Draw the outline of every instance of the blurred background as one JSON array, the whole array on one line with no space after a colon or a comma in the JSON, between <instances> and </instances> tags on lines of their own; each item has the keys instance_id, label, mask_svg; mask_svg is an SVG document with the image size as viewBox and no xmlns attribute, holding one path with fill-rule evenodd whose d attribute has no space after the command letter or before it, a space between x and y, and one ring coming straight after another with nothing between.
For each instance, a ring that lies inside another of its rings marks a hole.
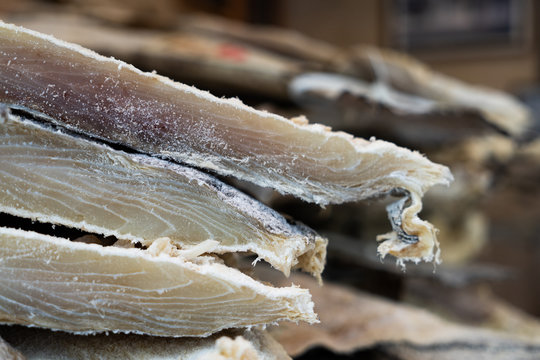
<instances>
[{"instance_id":1,"label":"blurred background","mask_svg":"<svg viewBox=\"0 0 540 360\"><path fill-rule=\"evenodd\" d=\"M540 339L540 280L540 127L540 56L538 43L540 32L540 3L526 0L341 0L337 1L317 0L115 0L1 0L0 15L4 21L34 29L126 61L142 69L161 74L222 96L237 97L252 106L290 117L304 115L313 121L366 138L375 136L421 152L433 160L451 167L456 179L450 188L435 188L427 194L422 216L438 226L443 263L435 268L432 264L408 265L405 272L393 259L378 259L375 237L391 230L384 211L391 198L321 208L250 185L225 179L263 202L308 224L329 238L328 263L325 275L326 282L395 302L425 309L452 323L520 335L525 339ZM365 345L340 350L329 345L315 342L291 353L297 357L314 358L334 353L360 354ZM276 338L300 338L292 326Z\"/></svg>"}]
</instances>

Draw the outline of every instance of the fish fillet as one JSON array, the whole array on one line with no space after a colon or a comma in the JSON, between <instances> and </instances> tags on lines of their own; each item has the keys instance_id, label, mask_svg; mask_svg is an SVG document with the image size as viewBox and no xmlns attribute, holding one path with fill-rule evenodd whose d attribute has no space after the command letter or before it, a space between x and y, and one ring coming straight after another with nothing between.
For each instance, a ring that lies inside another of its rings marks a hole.
<instances>
[{"instance_id":1,"label":"fish fillet","mask_svg":"<svg viewBox=\"0 0 540 360\"><path fill-rule=\"evenodd\" d=\"M261 283L233 268L223 265L212 257L199 257L191 261L164 253L80 243L27 231L1 227L0 235L0 322L30 325L79 333L91 333L108 331L166 336L206 336L226 328L241 327L272 323L282 320L317 322L308 290L298 288L274 288Z\"/></svg>"},{"instance_id":2,"label":"fish fillet","mask_svg":"<svg viewBox=\"0 0 540 360\"><path fill-rule=\"evenodd\" d=\"M194 249L207 240L216 240L215 246L202 252L224 253L231 252L253 252L288 275L292 267L297 266L319 277L324 267L326 241L306 226L289 224L281 215L235 189L200 171L144 155L127 153L79 136L63 132L27 115L13 116L5 107L0 116L0 211L17 216L29 218L45 223L57 224L140 243L147 246L157 239L167 238L181 250Z\"/></svg>"},{"instance_id":3,"label":"fish fillet","mask_svg":"<svg viewBox=\"0 0 540 360\"><path fill-rule=\"evenodd\" d=\"M97 19L58 11L48 14L26 14L22 16L10 16L6 18L11 21L27 28L56 36L63 40L78 44L98 52L111 55L124 61L146 69L154 69L173 78L208 89L233 94L253 95L258 94L274 98L287 99L287 84L289 76L302 70L299 62L251 46L226 39L222 39L181 31L163 31L131 28L126 29L105 25Z\"/></svg>"},{"instance_id":4,"label":"fish fillet","mask_svg":"<svg viewBox=\"0 0 540 360\"><path fill-rule=\"evenodd\" d=\"M435 257L436 238L434 227L416 217L421 208L421 195L434 184L447 184L451 178L448 168L432 163L420 154L383 141L358 139L344 133L332 132L326 127L315 124L309 125L304 118L289 119L253 109L234 99L219 99L207 93L154 74L144 73L123 62L101 56L91 51L36 32L0 22L0 101L18 105L45 113L54 122L70 129L172 160L232 176L322 205L360 200L386 194L397 188L411 196L396 224L402 230L388 237L380 250L383 255L389 253L404 258L431 260ZM402 233L416 239L412 242L401 241Z\"/></svg>"},{"instance_id":5,"label":"fish fillet","mask_svg":"<svg viewBox=\"0 0 540 360\"><path fill-rule=\"evenodd\" d=\"M41 329L16 326L0 326L0 335L29 360L75 360L98 359L173 360L279 360L290 359L282 347L265 331L255 329L251 330L227 330L205 338L176 338L176 339L129 334L100 334L88 336L84 336Z\"/></svg>"}]
</instances>

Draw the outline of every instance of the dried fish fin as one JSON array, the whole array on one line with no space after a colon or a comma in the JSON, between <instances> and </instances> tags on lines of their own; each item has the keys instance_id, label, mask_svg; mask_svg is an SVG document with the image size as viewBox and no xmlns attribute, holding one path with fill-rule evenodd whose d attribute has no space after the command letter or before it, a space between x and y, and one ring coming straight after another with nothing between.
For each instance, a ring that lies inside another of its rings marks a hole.
<instances>
[{"instance_id":1,"label":"dried fish fin","mask_svg":"<svg viewBox=\"0 0 540 360\"><path fill-rule=\"evenodd\" d=\"M314 242L315 244L314 248L308 251L299 257L297 258L298 262L295 267L309 273L315 277L318 281L320 286L322 284L322 280L321 273L325 266L326 262L326 256L328 241L326 238L320 237L316 237Z\"/></svg>"},{"instance_id":2,"label":"dried fish fin","mask_svg":"<svg viewBox=\"0 0 540 360\"><path fill-rule=\"evenodd\" d=\"M160 238L169 238L170 245L179 248L178 256L190 258L205 252L219 253L251 251L287 275L293 267L299 267L319 278L323 269L327 241L305 226L289 224L281 215L237 190L202 172L143 155L125 153L88 139L55 129L19 111L20 116L11 115L8 108L0 112L0 120L3 124L0 128L0 211L53 224L59 224L107 236L130 240L148 246ZM204 242L206 252L200 247Z\"/></svg>"},{"instance_id":3,"label":"dried fish fin","mask_svg":"<svg viewBox=\"0 0 540 360\"><path fill-rule=\"evenodd\" d=\"M192 262L165 254L154 256L143 250L119 248L72 242L68 240L15 229L0 228L0 271L3 275L0 280L0 322L38 326L78 333L92 333L109 331L129 333L139 333L163 336L206 336L226 328L263 325L283 320L316 322L316 317L308 291L294 287L286 288L274 288L262 284L234 269L213 261L209 256Z\"/></svg>"}]
</instances>

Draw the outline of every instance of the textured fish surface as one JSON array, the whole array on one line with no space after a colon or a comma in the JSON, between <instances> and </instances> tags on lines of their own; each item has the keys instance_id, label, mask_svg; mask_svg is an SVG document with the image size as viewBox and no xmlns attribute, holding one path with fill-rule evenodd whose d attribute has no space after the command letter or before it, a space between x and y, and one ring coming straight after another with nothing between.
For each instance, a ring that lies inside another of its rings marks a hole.
<instances>
[{"instance_id":1,"label":"textured fish surface","mask_svg":"<svg viewBox=\"0 0 540 360\"><path fill-rule=\"evenodd\" d=\"M251 330L237 329L220 332L205 338L178 338L174 339L130 334L100 334L85 336L34 328L29 328L18 326L0 326L0 335L22 354L19 358L2 357L3 360L72 360L81 360L94 359L99 360L114 359L149 360L280 360L290 359L283 348L265 331L255 329Z\"/></svg>"},{"instance_id":2,"label":"textured fish surface","mask_svg":"<svg viewBox=\"0 0 540 360\"><path fill-rule=\"evenodd\" d=\"M444 111L466 111L478 113L490 124L512 136L521 136L532 124L532 115L529 109L517 99L509 94L498 90L480 86L475 86L436 72L417 60L407 55L387 49L380 49L369 46L359 46L351 50L352 62L347 72L372 72L376 79L377 91L371 94L372 100L388 105L396 111L404 113L416 112ZM423 101L427 107L422 111L420 104L416 102L410 106L403 102L391 101L401 91Z\"/></svg>"},{"instance_id":3,"label":"textured fish surface","mask_svg":"<svg viewBox=\"0 0 540 360\"><path fill-rule=\"evenodd\" d=\"M380 251L404 258L431 260L435 258L437 244L434 227L416 217L421 208L421 195L434 184L446 184L452 179L448 168L431 162L420 154L383 141L368 141L337 132L316 124L309 125L304 118L289 119L253 109L234 99L219 99L207 93L154 74L146 73L120 61L101 56L91 51L21 27L0 23L0 101L23 106L46 114L55 122L70 129L193 166L232 176L322 205L364 199L388 193L397 187L411 194L410 206L403 210L400 226L405 233L419 240L413 243L402 242L398 233L388 236Z\"/></svg>"},{"instance_id":4,"label":"textured fish surface","mask_svg":"<svg viewBox=\"0 0 540 360\"><path fill-rule=\"evenodd\" d=\"M308 290L298 288L275 288L264 285L235 269L219 263L212 257L198 257L192 261L151 250L130 249L77 242L27 231L1 227L0 235L0 322L35 326L80 333L110 332L141 333L163 336L206 336L226 328L241 327L272 323L283 320L316 322L316 317Z\"/></svg>"},{"instance_id":5,"label":"textured fish surface","mask_svg":"<svg viewBox=\"0 0 540 360\"><path fill-rule=\"evenodd\" d=\"M230 186L197 170L144 155L127 153L79 136L66 133L25 117L12 115L5 106L0 119L0 211L17 216L29 218L45 223L59 224L99 234L130 240L148 246L157 239L167 238L181 250L194 249L207 240L215 240L215 245L200 251L217 253L238 252L253 252L288 275L292 267L297 266L319 277L323 269L326 250L326 240L304 225L290 225L281 215Z\"/></svg>"}]
</instances>

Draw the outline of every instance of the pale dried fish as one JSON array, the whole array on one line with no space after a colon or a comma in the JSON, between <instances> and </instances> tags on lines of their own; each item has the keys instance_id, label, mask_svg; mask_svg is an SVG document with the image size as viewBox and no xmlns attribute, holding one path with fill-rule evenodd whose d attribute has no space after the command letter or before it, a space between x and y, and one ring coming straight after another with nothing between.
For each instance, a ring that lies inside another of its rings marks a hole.
<instances>
[{"instance_id":1,"label":"pale dried fish","mask_svg":"<svg viewBox=\"0 0 540 360\"><path fill-rule=\"evenodd\" d=\"M291 225L281 215L235 189L200 171L139 154L129 154L78 136L71 135L31 119L28 115L14 116L4 110L0 116L0 205L1 212L53 224L59 224L106 236L114 236L119 239L127 239L148 246L157 239L165 237L184 252L198 246L206 240L216 240L214 246L202 251L216 253L239 252L253 252L288 275L292 267L298 266L320 278L324 265L326 241L304 225Z\"/></svg>"},{"instance_id":2,"label":"pale dried fish","mask_svg":"<svg viewBox=\"0 0 540 360\"><path fill-rule=\"evenodd\" d=\"M275 288L264 285L237 270L216 262L213 257L204 257L191 261L165 253L154 256L141 249L127 249L74 242L64 239L16 229L0 228L0 322L30 325L79 333L91 333L107 331L141 333L164 336L206 336L225 328L248 327L272 323L282 320L317 322L310 296L308 291L297 287Z\"/></svg>"},{"instance_id":3,"label":"pale dried fish","mask_svg":"<svg viewBox=\"0 0 540 360\"><path fill-rule=\"evenodd\" d=\"M421 101L426 103L421 112L426 113L431 113L435 111L473 111L478 113L490 124L513 136L521 136L531 124L532 117L528 108L510 95L501 91L479 86L474 86L434 71L422 63L407 55L390 50L385 50L367 46L353 49L349 58L344 66L348 72L352 72L361 77L375 77L370 96L374 101L379 101L398 111L409 113L416 113L420 110L414 106L407 106L407 103L396 102L397 96L405 96L416 99L416 103Z\"/></svg>"},{"instance_id":4,"label":"pale dried fish","mask_svg":"<svg viewBox=\"0 0 540 360\"><path fill-rule=\"evenodd\" d=\"M100 334L84 336L42 329L13 326L0 326L0 334L29 360L77 360L100 359L167 360L201 360L205 359L220 360L285 360L290 358L281 346L265 331L255 329L249 330L243 330L235 329L221 332L206 338L176 338L176 339L129 334Z\"/></svg>"},{"instance_id":5,"label":"pale dried fish","mask_svg":"<svg viewBox=\"0 0 540 360\"><path fill-rule=\"evenodd\" d=\"M109 54L126 62L145 69L154 69L163 74L190 84L222 93L251 95L256 94L287 99L287 83L290 76L301 71L301 65L296 61L259 49L235 41L186 32L166 31L108 26L94 18L68 13L64 13L59 10L52 13L24 14L24 16L10 16L6 18L24 27L58 37L63 40L74 43L104 54Z\"/></svg>"},{"instance_id":6,"label":"pale dried fish","mask_svg":"<svg viewBox=\"0 0 540 360\"><path fill-rule=\"evenodd\" d=\"M288 324L272 329L272 333L291 356L299 356L311 348L324 347L338 354L352 354L356 351L369 348L404 347L411 347L426 353L425 359L441 359L446 352L453 355L450 359L536 359L540 350L540 342L537 334L534 338L513 332L491 331L484 328L468 326L446 320L441 317L422 309L405 304L395 302L366 293L349 289L340 285L327 283L321 288L311 279L305 276L294 276L293 282L310 289L317 305L321 323L311 326ZM412 357L406 359L424 359L424 357Z\"/></svg>"},{"instance_id":7,"label":"pale dried fish","mask_svg":"<svg viewBox=\"0 0 540 360\"><path fill-rule=\"evenodd\" d=\"M219 99L209 94L156 75L142 72L120 61L104 57L81 47L60 41L52 37L11 25L0 23L0 100L44 112L53 121L70 129L198 167L233 176L323 205L364 199L388 193L398 187L410 192L412 202L402 215L402 227L405 233L418 238L418 242L404 246L398 240L387 242L381 252L407 258L431 260L435 257L436 240L433 227L416 216L421 208L420 198L429 187L450 182L451 176L447 168L433 163L419 154L383 141L367 141L342 133L336 133L321 125L309 125L304 118L290 119L255 110L236 100Z\"/></svg>"},{"instance_id":8,"label":"pale dried fish","mask_svg":"<svg viewBox=\"0 0 540 360\"><path fill-rule=\"evenodd\" d=\"M399 187L420 192L435 184L447 181L448 173L446 168L433 164L418 154L382 141L368 141L340 133L334 133L319 125L308 125L305 119L288 120L279 116L255 110L242 104L237 100L218 99L205 92L174 82L154 74L144 73L122 62L100 56L90 51L26 29L3 24L0 33L2 64L2 89L0 96L5 101L38 110L50 116L52 120L73 129L196 166L210 169L225 175L231 175L321 204L336 203L363 199Z\"/></svg>"}]
</instances>

